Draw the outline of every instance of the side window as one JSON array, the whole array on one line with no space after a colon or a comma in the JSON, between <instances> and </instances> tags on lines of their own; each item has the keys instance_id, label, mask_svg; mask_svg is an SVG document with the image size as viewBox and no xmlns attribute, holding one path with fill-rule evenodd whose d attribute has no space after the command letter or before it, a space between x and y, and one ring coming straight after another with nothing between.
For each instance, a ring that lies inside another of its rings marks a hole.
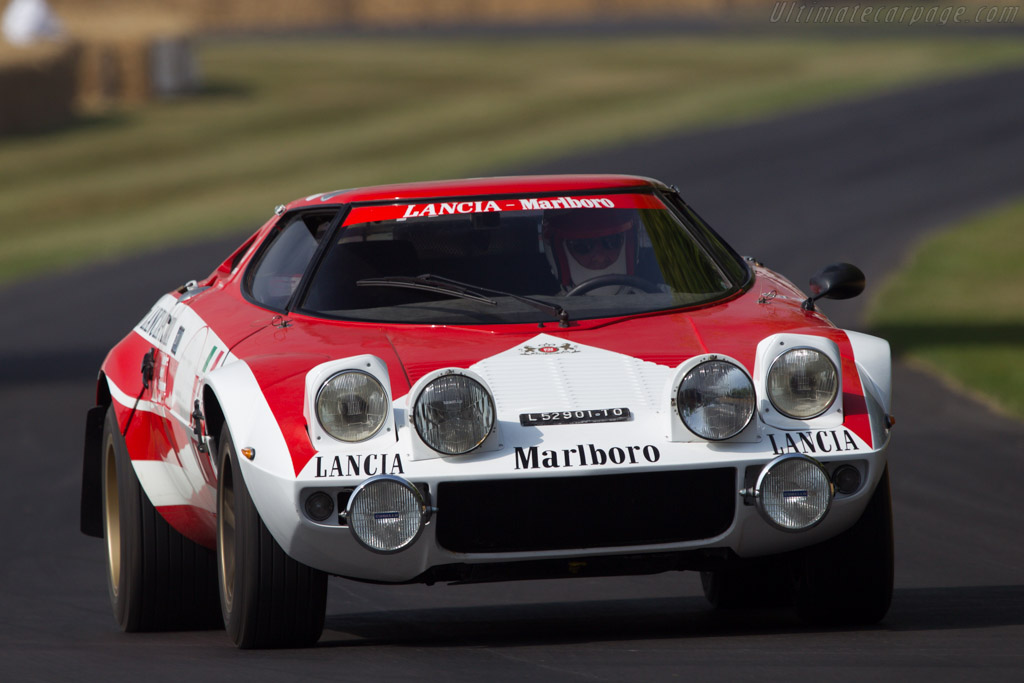
<instances>
[{"instance_id":1,"label":"side window","mask_svg":"<svg viewBox=\"0 0 1024 683\"><path fill-rule=\"evenodd\" d=\"M239 248L230 260L229 272L233 273L246 254L247 254L256 238L253 238L248 241Z\"/></svg>"},{"instance_id":2,"label":"side window","mask_svg":"<svg viewBox=\"0 0 1024 683\"><path fill-rule=\"evenodd\" d=\"M308 213L295 216L271 236L258 261L247 275L247 285L252 296L256 301L270 308L280 309L285 307L301 280L304 273L320 242L326 234L334 213Z\"/></svg>"}]
</instances>

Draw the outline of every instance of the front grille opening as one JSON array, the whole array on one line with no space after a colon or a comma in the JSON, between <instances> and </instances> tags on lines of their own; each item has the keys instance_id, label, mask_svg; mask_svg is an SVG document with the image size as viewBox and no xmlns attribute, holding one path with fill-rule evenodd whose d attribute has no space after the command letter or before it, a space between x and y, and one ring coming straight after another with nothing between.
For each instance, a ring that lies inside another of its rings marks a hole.
<instances>
[{"instance_id":1,"label":"front grille opening","mask_svg":"<svg viewBox=\"0 0 1024 683\"><path fill-rule=\"evenodd\" d=\"M442 482L437 489L437 542L450 551L466 553L490 553L628 546L680 542L714 537L726 531L732 523L736 504L736 471L733 467L698 470L637 473L580 477L528 478L487 481Z\"/></svg>"}]
</instances>

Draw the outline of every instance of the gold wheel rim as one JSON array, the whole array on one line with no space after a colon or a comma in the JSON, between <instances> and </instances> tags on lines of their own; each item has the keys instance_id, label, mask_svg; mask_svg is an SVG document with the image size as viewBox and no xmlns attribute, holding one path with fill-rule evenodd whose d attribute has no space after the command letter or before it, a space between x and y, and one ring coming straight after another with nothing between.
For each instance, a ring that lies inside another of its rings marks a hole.
<instances>
[{"instance_id":1,"label":"gold wheel rim","mask_svg":"<svg viewBox=\"0 0 1024 683\"><path fill-rule=\"evenodd\" d=\"M107 440L104 453L104 535L106 540L108 559L108 567L112 593L117 597L121 573L121 532L119 508L118 479L116 454L112 437Z\"/></svg>"},{"instance_id":2,"label":"gold wheel rim","mask_svg":"<svg viewBox=\"0 0 1024 683\"><path fill-rule=\"evenodd\" d=\"M233 475L229 456L222 458L223 465L220 473L221 483L221 494L218 501L218 550L223 602L229 614L232 606L235 580L235 515L233 485Z\"/></svg>"}]
</instances>

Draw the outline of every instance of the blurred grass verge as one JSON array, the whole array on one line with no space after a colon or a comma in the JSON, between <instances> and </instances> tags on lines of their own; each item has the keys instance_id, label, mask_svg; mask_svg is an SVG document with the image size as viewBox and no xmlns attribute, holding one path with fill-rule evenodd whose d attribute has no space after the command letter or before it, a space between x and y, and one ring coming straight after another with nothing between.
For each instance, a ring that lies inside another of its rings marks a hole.
<instances>
[{"instance_id":1,"label":"blurred grass verge","mask_svg":"<svg viewBox=\"0 0 1024 683\"><path fill-rule=\"evenodd\" d=\"M895 352L917 365L947 378L953 385L981 399L1000 412L1024 418L1024 240L1024 196L1013 203L971 218L925 240L914 252L908 263L882 286L868 308L868 324L875 333L890 340Z\"/></svg>"},{"instance_id":2,"label":"blurred grass verge","mask_svg":"<svg viewBox=\"0 0 1024 683\"><path fill-rule=\"evenodd\" d=\"M676 35L638 38L345 39L208 41L198 48L206 89L198 95L121 109L51 134L0 139L0 281L213 234L253 229L269 216L274 205L302 195L355 185L482 174L528 162L674 131L739 122L920 82L1024 63L1024 44L1014 38L812 39Z\"/></svg>"}]
</instances>

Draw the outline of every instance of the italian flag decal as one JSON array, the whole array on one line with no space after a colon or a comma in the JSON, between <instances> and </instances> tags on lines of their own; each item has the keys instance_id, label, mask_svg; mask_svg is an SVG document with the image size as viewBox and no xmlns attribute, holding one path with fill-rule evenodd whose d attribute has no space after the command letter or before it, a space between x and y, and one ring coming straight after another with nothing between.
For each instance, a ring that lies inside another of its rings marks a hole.
<instances>
[{"instance_id":1,"label":"italian flag decal","mask_svg":"<svg viewBox=\"0 0 1024 683\"><path fill-rule=\"evenodd\" d=\"M202 372L206 373L209 370L213 369L221 359L224 353L222 349L218 355L218 348L215 344L212 348L204 364ZM214 354L217 354L215 360L214 358ZM211 360L213 360L212 365Z\"/></svg>"}]
</instances>

